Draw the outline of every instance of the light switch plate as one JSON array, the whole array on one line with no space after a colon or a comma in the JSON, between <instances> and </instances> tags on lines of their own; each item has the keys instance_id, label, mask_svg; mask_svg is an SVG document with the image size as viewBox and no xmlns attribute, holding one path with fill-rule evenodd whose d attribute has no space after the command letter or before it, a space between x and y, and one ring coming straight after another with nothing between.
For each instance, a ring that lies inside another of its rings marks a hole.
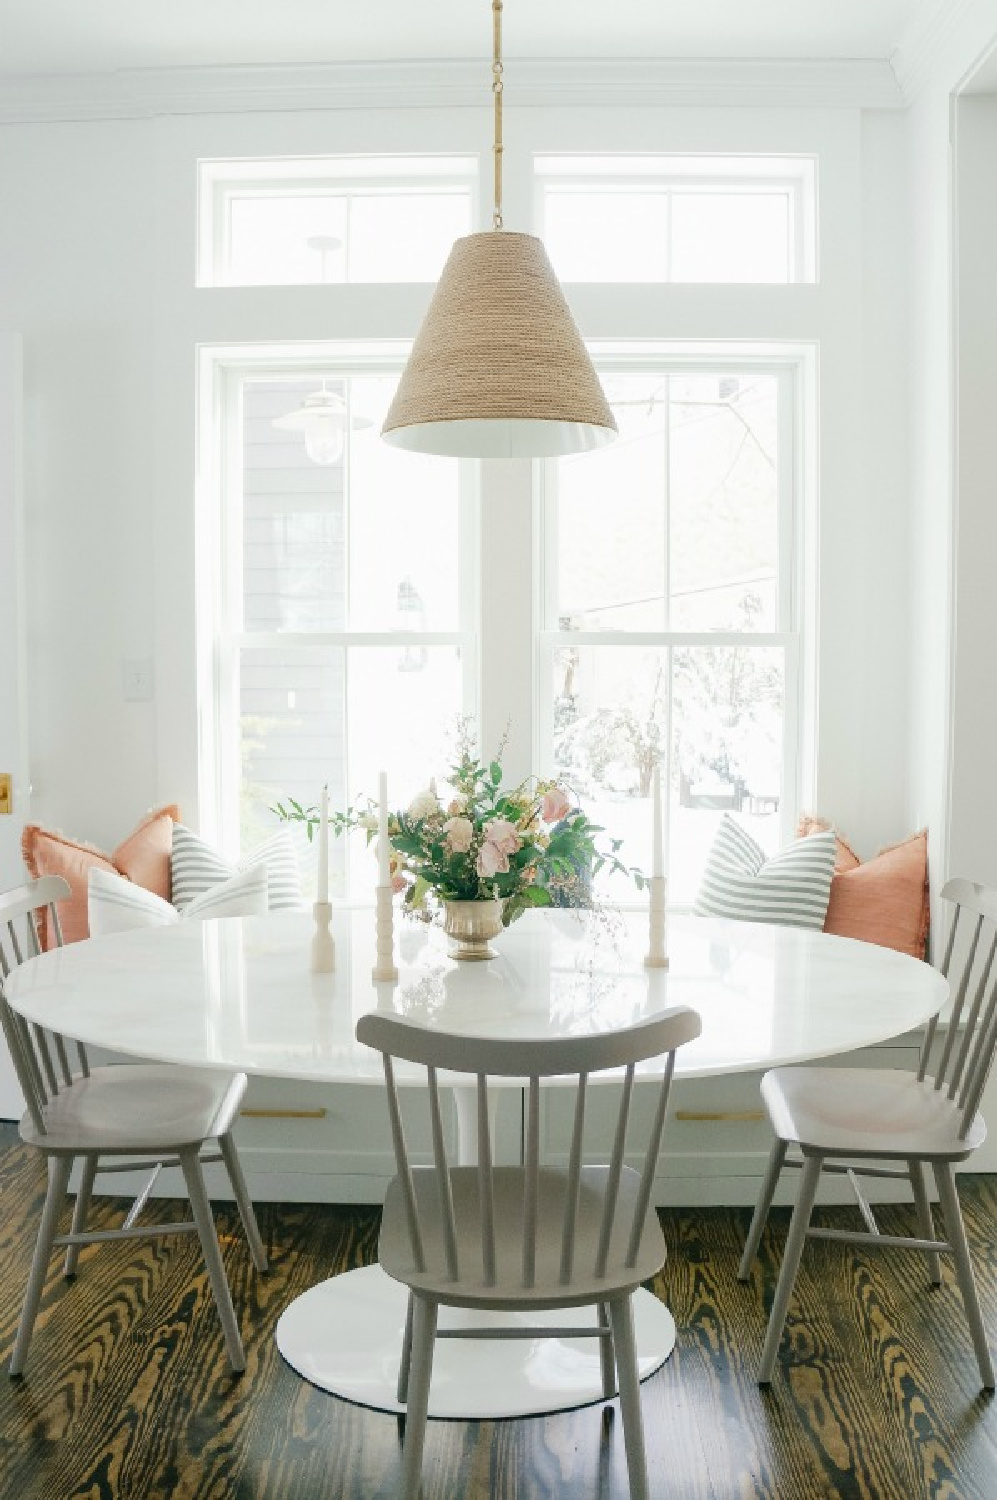
<instances>
[{"instance_id":1,"label":"light switch plate","mask_svg":"<svg viewBox=\"0 0 997 1500\"><path fill-rule=\"evenodd\" d=\"M122 661L122 690L125 701L134 702L151 701L154 696L154 675L153 662L148 658Z\"/></svg>"}]
</instances>

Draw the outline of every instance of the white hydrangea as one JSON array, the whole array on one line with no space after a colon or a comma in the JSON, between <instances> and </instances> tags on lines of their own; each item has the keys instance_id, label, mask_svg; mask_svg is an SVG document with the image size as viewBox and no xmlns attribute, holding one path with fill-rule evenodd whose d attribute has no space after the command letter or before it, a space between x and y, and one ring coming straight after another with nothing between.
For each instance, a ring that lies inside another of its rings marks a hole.
<instances>
[{"instance_id":1,"label":"white hydrangea","mask_svg":"<svg viewBox=\"0 0 997 1500\"><path fill-rule=\"evenodd\" d=\"M427 789L417 793L409 805L407 812L408 818L413 821L419 821L434 815L439 812L439 801L432 790Z\"/></svg>"}]
</instances>

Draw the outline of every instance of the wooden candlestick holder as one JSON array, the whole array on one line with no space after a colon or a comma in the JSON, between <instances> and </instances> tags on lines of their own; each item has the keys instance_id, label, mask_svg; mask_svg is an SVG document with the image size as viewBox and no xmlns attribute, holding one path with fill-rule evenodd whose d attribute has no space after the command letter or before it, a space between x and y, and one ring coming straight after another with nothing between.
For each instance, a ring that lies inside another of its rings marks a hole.
<instances>
[{"instance_id":1,"label":"wooden candlestick holder","mask_svg":"<svg viewBox=\"0 0 997 1500\"><path fill-rule=\"evenodd\" d=\"M394 964L393 949L393 893L390 885L378 885L376 892L376 958L372 973L372 979L376 982L393 982L398 980L398 971Z\"/></svg>"},{"instance_id":2,"label":"wooden candlestick holder","mask_svg":"<svg viewBox=\"0 0 997 1500\"><path fill-rule=\"evenodd\" d=\"M332 905L328 902L315 902L312 908L315 926L311 947L311 971L317 973L332 972L335 968L335 944L331 930Z\"/></svg>"},{"instance_id":3,"label":"wooden candlestick holder","mask_svg":"<svg viewBox=\"0 0 997 1500\"><path fill-rule=\"evenodd\" d=\"M669 968L669 960L666 947L666 898L667 878L663 876L655 876L650 878L649 921L649 950L644 960L644 965L649 968Z\"/></svg>"}]
</instances>

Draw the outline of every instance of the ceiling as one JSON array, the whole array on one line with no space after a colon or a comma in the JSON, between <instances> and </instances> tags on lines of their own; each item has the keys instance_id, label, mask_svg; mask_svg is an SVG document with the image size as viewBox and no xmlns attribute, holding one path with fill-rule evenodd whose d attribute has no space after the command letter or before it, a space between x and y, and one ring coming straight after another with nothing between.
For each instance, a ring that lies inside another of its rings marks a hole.
<instances>
[{"instance_id":1,"label":"ceiling","mask_svg":"<svg viewBox=\"0 0 997 1500\"><path fill-rule=\"evenodd\" d=\"M491 54L491 0L241 0L0 0L0 79L42 74L100 73L147 68L472 58ZM504 0L504 50L507 58L700 58L888 60L913 32L924 27L948 0L694 0Z\"/></svg>"}]
</instances>

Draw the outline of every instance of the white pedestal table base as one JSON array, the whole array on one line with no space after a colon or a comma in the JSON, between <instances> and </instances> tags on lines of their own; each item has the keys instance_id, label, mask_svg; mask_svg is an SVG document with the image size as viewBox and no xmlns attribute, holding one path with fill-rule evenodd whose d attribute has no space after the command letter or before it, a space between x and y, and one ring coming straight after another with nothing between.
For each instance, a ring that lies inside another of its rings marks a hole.
<instances>
[{"instance_id":1,"label":"white pedestal table base","mask_svg":"<svg viewBox=\"0 0 997 1500\"><path fill-rule=\"evenodd\" d=\"M407 1307L407 1290L374 1265L335 1276L303 1293L285 1311L277 1324L276 1341L283 1358L301 1375L317 1387L353 1402L395 1414L405 1411L395 1397ZM598 1339L436 1339L429 1403L430 1417L461 1419L522 1417L571 1408L603 1400ZM650 1293L639 1289L634 1297L634 1321L640 1378L645 1379L662 1365L675 1345L675 1324L667 1308ZM462 1326L475 1322L569 1325L594 1320L594 1309L572 1308L531 1314L483 1313L440 1307L439 1328Z\"/></svg>"}]
</instances>

